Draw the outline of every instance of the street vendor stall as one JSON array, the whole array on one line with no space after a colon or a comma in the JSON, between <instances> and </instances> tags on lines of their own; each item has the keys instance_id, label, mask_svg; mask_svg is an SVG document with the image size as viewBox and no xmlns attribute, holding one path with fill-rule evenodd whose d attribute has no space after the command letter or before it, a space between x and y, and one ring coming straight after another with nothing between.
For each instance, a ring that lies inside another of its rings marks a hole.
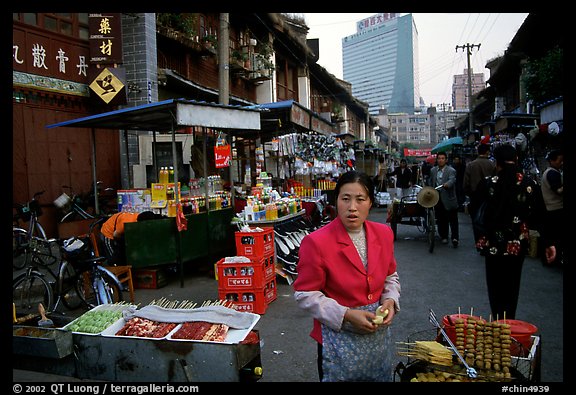
<instances>
[{"instance_id":1,"label":"street vendor stall","mask_svg":"<svg viewBox=\"0 0 576 395\"><path fill-rule=\"evenodd\" d=\"M72 321L54 328L37 327L34 323L13 326L13 368L73 377L88 380L102 380L112 382L147 382L151 381L160 382L223 382L256 381L262 376L259 332L253 329L260 318L258 314L237 311L226 306L222 302L204 303L199 307L189 301L160 300L140 308L124 304L101 305L89 311Z\"/></svg>"},{"instance_id":2,"label":"street vendor stall","mask_svg":"<svg viewBox=\"0 0 576 395\"><path fill-rule=\"evenodd\" d=\"M233 247L233 232L229 222L233 216L233 203L225 208L214 209L208 204L209 198L208 183L205 183L204 198L206 209L202 214L184 215L180 200L180 187L178 182L173 182L173 193L177 214L172 218L144 223L133 223L126 227L126 247L127 259L133 267L148 266L176 262L180 269L182 286L183 261L201 256L208 256L224 248ZM177 131L190 127L200 127L204 136L210 131L252 131L260 129L260 115L257 109L178 99L171 99L94 115L47 126L47 128L66 127L85 127L102 129L169 132L172 136L172 148L174 180L179 180L175 136ZM208 179L207 166L203 166L204 170L204 180ZM203 155L206 163L206 148ZM207 139L203 138L205 146Z\"/></svg>"}]
</instances>

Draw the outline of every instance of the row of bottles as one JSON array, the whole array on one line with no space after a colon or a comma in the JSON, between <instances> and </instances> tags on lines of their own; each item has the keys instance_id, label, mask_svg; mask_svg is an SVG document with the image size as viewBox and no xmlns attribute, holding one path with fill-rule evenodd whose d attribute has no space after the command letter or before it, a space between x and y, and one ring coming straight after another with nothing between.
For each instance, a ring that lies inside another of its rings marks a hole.
<instances>
[{"instance_id":1,"label":"row of bottles","mask_svg":"<svg viewBox=\"0 0 576 395\"><path fill-rule=\"evenodd\" d=\"M174 169L171 165L170 167L161 167L159 171L158 182L161 183L173 183L174 181Z\"/></svg>"}]
</instances>

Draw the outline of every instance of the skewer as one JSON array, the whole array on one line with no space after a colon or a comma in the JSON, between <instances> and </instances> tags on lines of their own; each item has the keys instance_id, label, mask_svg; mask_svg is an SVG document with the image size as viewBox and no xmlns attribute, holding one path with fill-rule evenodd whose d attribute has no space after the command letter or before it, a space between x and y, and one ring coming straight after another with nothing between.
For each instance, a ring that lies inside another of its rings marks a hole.
<instances>
[{"instance_id":1,"label":"skewer","mask_svg":"<svg viewBox=\"0 0 576 395\"><path fill-rule=\"evenodd\" d=\"M450 346L450 347L464 365L466 368L467 375L471 378L477 378L477 371L472 367L470 367L459 352L455 345L452 342L447 334L439 323L437 319L435 314L431 308L430 310L429 317L429 321L433 324L439 329L442 334L444 338Z\"/></svg>"}]
</instances>

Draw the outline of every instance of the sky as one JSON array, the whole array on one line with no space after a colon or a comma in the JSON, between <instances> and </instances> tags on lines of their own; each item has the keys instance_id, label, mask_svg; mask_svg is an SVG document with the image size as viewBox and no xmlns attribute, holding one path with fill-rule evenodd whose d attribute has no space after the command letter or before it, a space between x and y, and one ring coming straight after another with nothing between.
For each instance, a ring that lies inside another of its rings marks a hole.
<instances>
[{"instance_id":1,"label":"sky","mask_svg":"<svg viewBox=\"0 0 576 395\"><path fill-rule=\"evenodd\" d=\"M461 48L456 51L456 46L480 44L480 48L474 46L470 60L473 73L484 72L486 81L489 77L489 71L485 66L488 61L502 55L529 13L412 13L418 34L420 81L420 94L426 105L440 105L444 103L451 103L451 94L453 75L462 74L467 66L467 52ZM343 79L342 62L342 38L356 33L356 22L376 14L376 13L305 13L296 15L303 16L309 29L307 39L318 38L320 47L319 64L338 78Z\"/></svg>"}]
</instances>

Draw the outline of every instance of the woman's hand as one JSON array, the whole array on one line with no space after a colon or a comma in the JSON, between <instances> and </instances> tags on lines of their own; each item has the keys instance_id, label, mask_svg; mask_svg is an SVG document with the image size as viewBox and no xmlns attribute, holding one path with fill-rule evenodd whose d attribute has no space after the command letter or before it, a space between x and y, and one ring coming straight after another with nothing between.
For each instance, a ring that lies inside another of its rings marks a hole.
<instances>
[{"instance_id":1,"label":"woman's hand","mask_svg":"<svg viewBox=\"0 0 576 395\"><path fill-rule=\"evenodd\" d=\"M391 299L386 299L381 307L384 310L388 309L388 313L381 324L376 324L373 322L376 317L375 313L368 311L348 308L344 316L344 320L351 324L355 330L361 333L373 333L380 327L388 326L392 321L395 314L394 305L394 301Z\"/></svg>"},{"instance_id":2,"label":"woman's hand","mask_svg":"<svg viewBox=\"0 0 576 395\"><path fill-rule=\"evenodd\" d=\"M377 330L379 325L374 324L373 319L377 316L372 312L349 308L346 312L344 316L344 321L350 323L355 330L360 333L372 333Z\"/></svg>"}]
</instances>

